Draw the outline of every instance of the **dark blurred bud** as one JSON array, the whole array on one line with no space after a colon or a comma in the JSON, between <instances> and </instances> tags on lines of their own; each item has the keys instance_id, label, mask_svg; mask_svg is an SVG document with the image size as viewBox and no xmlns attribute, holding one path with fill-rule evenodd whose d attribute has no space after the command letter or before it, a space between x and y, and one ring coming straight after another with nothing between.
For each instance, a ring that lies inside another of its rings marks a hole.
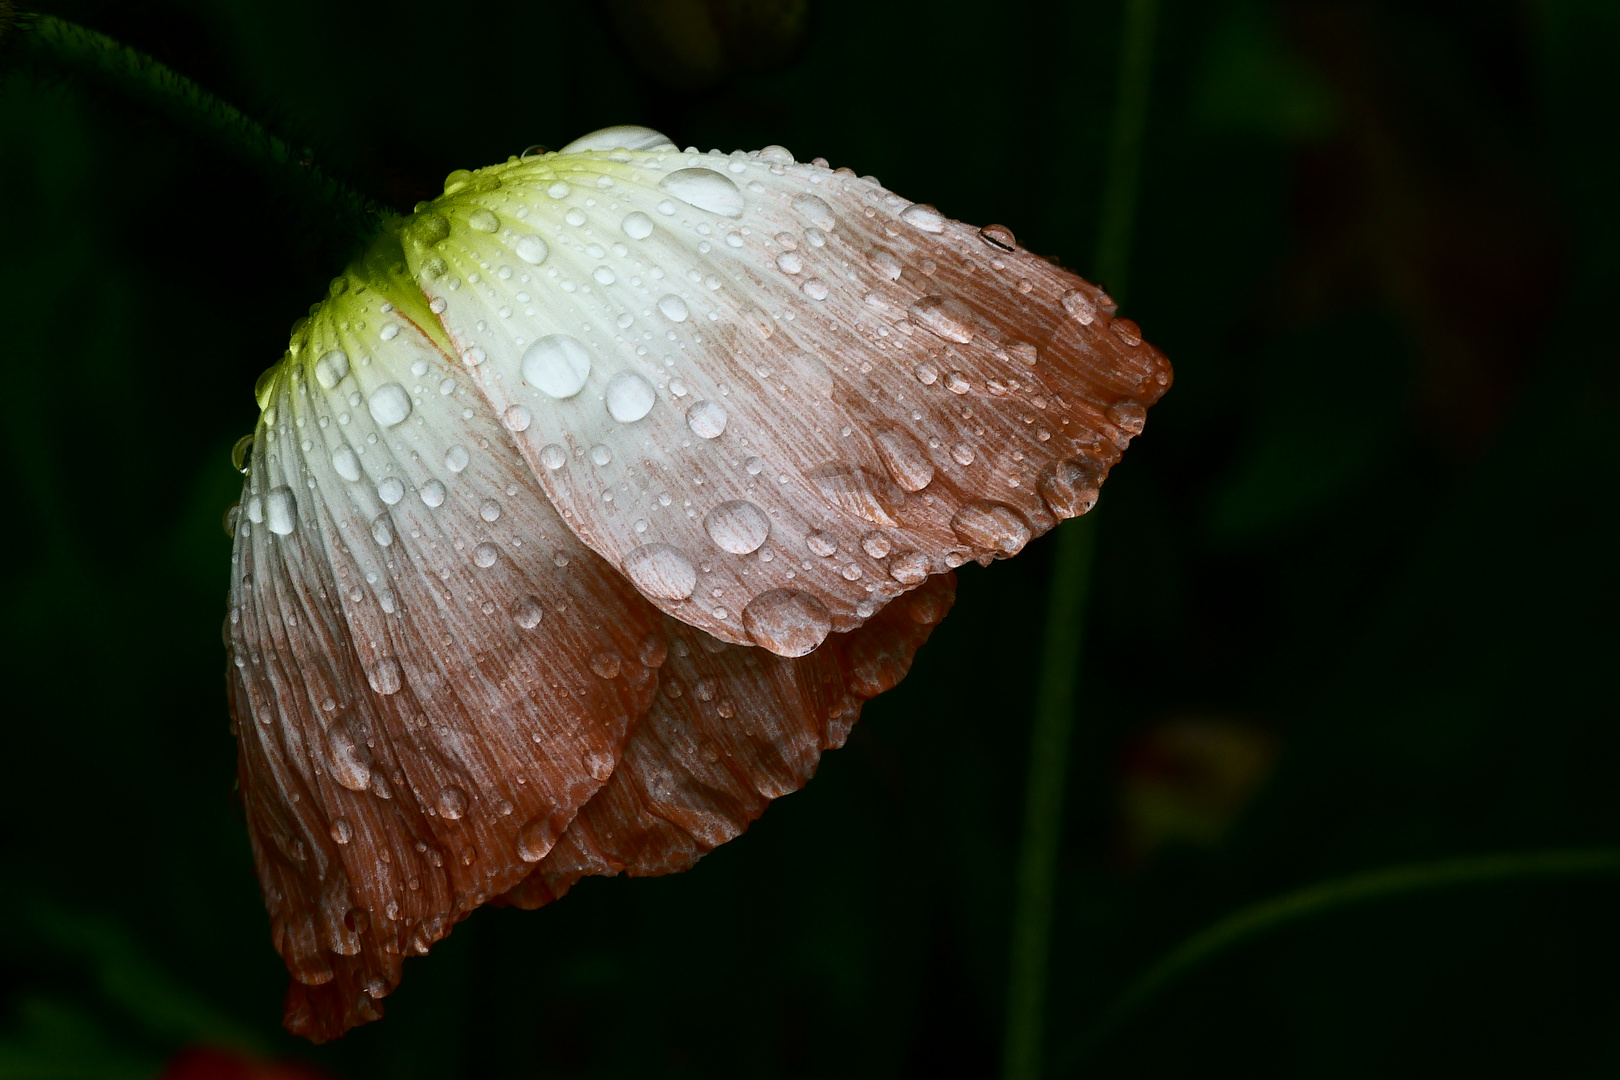
<instances>
[{"instance_id":1,"label":"dark blurred bud","mask_svg":"<svg viewBox=\"0 0 1620 1080\"><path fill-rule=\"evenodd\" d=\"M320 1072L300 1063L265 1063L232 1051L207 1047L192 1047L179 1052L160 1075L158 1080L333 1080L330 1074Z\"/></svg>"},{"instance_id":2,"label":"dark blurred bud","mask_svg":"<svg viewBox=\"0 0 1620 1080\"><path fill-rule=\"evenodd\" d=\"M1162 849L1177 845L1207 847L1218 843L1269 775L1276 755L1275 739L1254 725L1227 718L1188 715L1153 725L1128 745L1121 764L1122 849L1127 865L1138 865Z\"/></svg>"}]
</instances>

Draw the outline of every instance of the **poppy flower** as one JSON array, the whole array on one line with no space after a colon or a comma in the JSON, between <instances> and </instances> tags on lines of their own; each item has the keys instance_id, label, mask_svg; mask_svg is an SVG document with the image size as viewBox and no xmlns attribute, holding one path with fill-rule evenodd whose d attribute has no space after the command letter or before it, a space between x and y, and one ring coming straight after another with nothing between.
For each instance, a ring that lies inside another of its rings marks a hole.
<instances>
[{"instance_id":1,"label":"poppy flower","mask_svg":"<svg viewBox=\"0 0 1620 1080\"><path fill-rule=\"evenodd\" d=\"M1015 555L1031 538L1093 506L1099 485L1170 382L1170 366L1101 290L1019 247L1007 228L966 226L821 160L802 164L778 146L751 153L681 152L655 131L622 126L591 134L560 150L448 176L443 196L389 225L294 328L287 354L257 384L260 409L235 536L229 616L229 683L250 836L277 946L291 973L285 1025L318 1041L378 1017L406 956L424 953L480 904L545 905L586 876L682 871L810 778L822 751L842 744L864 701L896 684L954 596L953 567Z\"/></svg>"}]
</instances>

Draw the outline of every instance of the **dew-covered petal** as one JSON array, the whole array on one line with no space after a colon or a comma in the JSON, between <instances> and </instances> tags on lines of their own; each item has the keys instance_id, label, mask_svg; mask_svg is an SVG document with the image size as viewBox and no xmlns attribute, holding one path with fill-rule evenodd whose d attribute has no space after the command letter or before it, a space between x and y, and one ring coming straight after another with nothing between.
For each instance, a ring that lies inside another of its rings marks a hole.
<instances>
[{"instance_id":1,"label":"dew-covered petal","mask_svg":"<svg viewBox=\"0 0 1620 1080\"><path fill-rule=\"evenodd\" d=\"M666 622L667 657L657 673L661 689L648 715L631 736L619 770L583 810L531 876L502 900L533 909L561 896L583 876L625 874L644 876L683 871L708 851L741 833L774 799L799 789L813 775L823 751L843 745L864 701L898 684L934 625L948 612L954 598L954 577L938 575L849 634L834 634L825 646L796 660L723 643L671 619Z\"/></svg>"},{"instance_id":2,"label":"dew-covered petal","mask_svg":"<svg viewBox=\"0 0 1620 1080\"><path fill-rule=\"evenodd\" d=\"M636 650L660 617L624 579L566 529L490 408L474 391L411 282L388 273L401 260L398 246L384 240L297 334L288 356L265 384L244 501L258 500L258 520L242 514L236 536L229 619L230 687L247 821L277 946L294 977L285 1022L296 1032L321 1041L380 1014L379 1000L396 986L403 956L424 952L469 911L522 879L541 856L536 837L557 837L612 771L628 731L647 706L655 683ZM621 656L612 680L595 673L604 655ZM369 405L389 386L403 396L381 411Z\"/></svg>"},{"instance_id":3,"label":"dew-covered petal","mask_svg":"<svg viewBox=\"0 0 1620 1080\"><path fill-rule=\"evenodd\" d=\"M791 652L813 636L774 634L771 622L745 615L759 597L804 596L811 629L824 611L829 632L848 631L928 576L968 561L1010 556L1061 519L1089 509L1096 490L1171 379L1169 365L1099 289L1019 247L1002 227L980 232L850 174L774 152L723 155L595 144L486 169L403 227L407 261L468 368L468 377L497 414L520 409L519 446L571 529L614 566L652 569L644 550L678 553L693 572L690 591L648 572L637 583L664 612L728 641ZM559 397L528 378L523 358L535 343L563 336L577 345L578 392ZM720 506L754 505L769 523L768 539L753 549L710 527ZM523 264L514 246L531 233L549 245L544 265ZM491 233L471 220L487 211L500 221Z\"/></svg>"}]
</instances>

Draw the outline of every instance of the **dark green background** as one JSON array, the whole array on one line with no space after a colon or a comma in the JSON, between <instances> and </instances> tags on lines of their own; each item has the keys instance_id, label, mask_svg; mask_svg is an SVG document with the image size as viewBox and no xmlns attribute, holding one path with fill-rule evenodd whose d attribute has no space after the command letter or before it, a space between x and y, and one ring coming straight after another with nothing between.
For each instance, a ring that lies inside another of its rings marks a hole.
<instances>
[{"instance_id":1,"label":"dark green background","mask_svg":"<svg viewBox=\"0 0 1620 1080\"><path fill-rule=\"evenodd\" d=\"M1175 362L1178 381L1105 489L1054 940L1051 1034L1055 1052L1153 957L1233 907L1329 876L1406 861L1496 851L1620 844L1620 711L1615 707L1620 404L1616 357L1620 5L1600 0L1281 3L1166 0L1162 16L1126 311ZM0 422L1 652L0 1077L147 1077L178 1047L207 1040L312 1062L340 1077L988 1076L997 1070L1021 785L1051 543L961 579L960 601L901 688L879 700L810 785L685 876L590 882L542 912L481 911L425 960L412 960L386 1020L316 1051L278 1031L284 972L269 943L233 786L219 634L230 546L218 520L240 487L227 451L256 418L250 388L346 253L318 211L170 122L100 89L0 61ZM819 154L968 221L1008 223L1023 243L1085 273L1092 253L1116 74L1119 0L895 3L829 0L750 24L734 0L620 0L613 16L584 4L175 0L48 6L147 50L312 148L316 162L399 208L437 192L441 176L612 123L650 122L684 144ZM1620 887L1602 881L1453 891L1318 919L1225 957L1152 1005L1093 1063L1095 1076L1609 1076L1620 1074ZM1198 765L1152 774L1143 746L1193 720L1212 733L1211 769L1243 745L1276 748L1251 797L1208 798ZM1185 824L1142 846L1144 775Z\"/></svg>"}]
</instances>

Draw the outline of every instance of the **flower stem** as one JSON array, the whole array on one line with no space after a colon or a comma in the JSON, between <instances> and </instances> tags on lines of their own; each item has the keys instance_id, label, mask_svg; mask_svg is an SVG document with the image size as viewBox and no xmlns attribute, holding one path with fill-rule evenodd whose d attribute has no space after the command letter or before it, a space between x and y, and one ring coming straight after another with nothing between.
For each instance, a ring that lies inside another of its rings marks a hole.
<instances>
[{"instance_id":1,"label":"flower stem","mask_svg":"<svg viewBox=\"0 0 1620 1080\"><path fill-rule=\"evenodd\" d=\"M387 210L320 170L258 122L155 59L104 34L50 15L17 11L10 28L0 27L6 45L42 69L59 71L97 82L120 94L139 101L209 139L242 160L287 183L303 197L330 212L358 238L371 235L388 215Z\"/></svg>"},{"instance_id":2,"label":"flower stem","mask_svg":"<svg viewBox=\"0 0 1620 1080\"><path fill-rule=\"evenodd\" d=\"M1449 859L1433 863L1396 866L1326 881L1250 905L1226 916L1183 942L1140 976L1084 1031L1064 1065L1076 1067L1145 1005L1163 991L1212 960L1256 938L1321 915L1334 913L1365 903L1396 899L1454 887L1620 874L1620 848L1550 851Z\"/></svg>"},{"instance_id":3,"label":"flower stem","mask_svg":"<svg viewBox=\"0 0 1620 1080\"><path fill-rule=\"evenodd\" d=\"M1030 742L1023 831L1017 871L1002 1075L1005 1080L1039 1080L1044 1070L1045 1016L1052 917L1086 602L1089 592L1097 525L1089 516L1060 527L1057 531L1046 631ZM1151 84L1157 0L1125 0L1117 92L1094 272L1117 300L1123 294L1135 211L1142 142Z\"/></svg>"}]
</instances>

